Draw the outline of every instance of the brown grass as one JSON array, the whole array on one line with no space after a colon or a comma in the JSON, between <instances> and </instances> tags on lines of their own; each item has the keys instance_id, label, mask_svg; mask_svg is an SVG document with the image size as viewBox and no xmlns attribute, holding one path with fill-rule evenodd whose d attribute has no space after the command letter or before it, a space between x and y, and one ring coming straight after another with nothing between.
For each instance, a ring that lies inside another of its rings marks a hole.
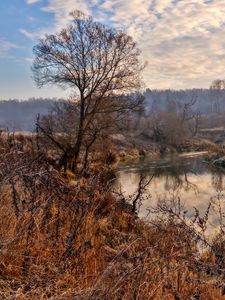
<instances>
[{"instance_id":1,"label":"brown grass","mask_svg":"<svg viewBox=\"0 0 225 300\"><path fill-rule=\"evenodd\" d=\"M161 219L157 217L151 225L145 223L137 218L136 214L131 212L131 207L122 198L113 196L110 192L110 186L103 180L103 176L90 175L86 178L76 178L72 184L50 165L46 163L44 156L35 151L34 141L29 141L29 145L23 141L11 144L6 140L1 140L0 149L1 170L0 175L0 265L0 299L59 299L99 300L104 299L114 300L181 299L225 299L221 291L223 276L219 274L209 275L205 268L212 264L212 260L200 258L198 250L198 237L194 231L186 225L184 221L169 215Z\"/></svg>"}]
</instances>

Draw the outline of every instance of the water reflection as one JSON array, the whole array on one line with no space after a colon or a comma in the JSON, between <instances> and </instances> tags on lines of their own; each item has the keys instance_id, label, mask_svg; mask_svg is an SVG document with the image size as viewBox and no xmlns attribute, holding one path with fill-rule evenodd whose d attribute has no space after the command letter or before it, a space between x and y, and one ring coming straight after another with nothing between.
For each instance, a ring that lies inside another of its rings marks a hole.
<instances>
[{"instance_id":1,"label":"water reflection","mask_svg":"<svg viewBox=\"0 0 225 300\"><path fill-rule=\"evenodd\" d=\"M204 154L199 155L193 154L177 156L173 155L154 161L147 159L121 164L117 171L116 187L120 186L125 195L130 195L134 193L137 188L141 176L145 176L148 178L154 174L154 178L148 188L148 192L152 196L142 203L139 214L143 218L147 218L149 209L155 207L159 201L171 200L180 202L183 209L188 211L187 215L190 217L194 215L197 209L202 215L206 212L210 202L212 203L210 209L209 226L211 226L211 230L217 228L219 223L225 219L225 198L224 194L225 188L225 171L211 167L204 162Z\"/></svg>"}]
</instances>

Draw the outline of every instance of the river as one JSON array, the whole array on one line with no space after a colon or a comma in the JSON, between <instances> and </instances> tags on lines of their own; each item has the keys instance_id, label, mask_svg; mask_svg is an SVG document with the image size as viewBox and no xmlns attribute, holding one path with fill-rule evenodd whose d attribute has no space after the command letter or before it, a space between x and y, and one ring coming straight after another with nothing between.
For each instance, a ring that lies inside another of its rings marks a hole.
<instances>
[{"instance_id":1,"label":"river","mask_svg":"<svg viewBox=\"0 0 225 300\"><path fill-rule=\"evenodd\" d=\"M225 220L225 170L213 167L207 164L204 159L206 153L188 153L168 155L162 158L154 160L147 158L120 163L116 172L116 180L115 185L117 190L121 189L124 195L128 196L134 194L138 187L141 176L146 176L146 180L153 176L152 180L148 186L146 193L148 194L139 209L139 216L144 219L149 219L149 212L156 207L158 203L163 201L174 205L179 202L179 206L183 212L190 218L196 214L196 208L202 217L204 216L210 203L211 203L208 221L208 225L211 231L217 230L219 222Z\"/></svg>"}]
</instances>

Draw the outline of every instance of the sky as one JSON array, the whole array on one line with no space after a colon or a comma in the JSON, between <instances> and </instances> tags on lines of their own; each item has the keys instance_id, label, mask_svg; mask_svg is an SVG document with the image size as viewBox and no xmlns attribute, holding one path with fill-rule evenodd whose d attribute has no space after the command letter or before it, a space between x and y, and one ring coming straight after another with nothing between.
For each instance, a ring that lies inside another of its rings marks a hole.
<instances>
[{"instance_id":1,"label":"sky","mask_svg":"<svg viewBox=\"0 0 225 300\"><path fill-rule=\"evenodd\" d=\"M70 92L55 87L37 88L32 77L31 67L33 59L32 48L38 43L38 39L42 37L47 33L55 33L68 25L70 12L74 10L80 10L87 14L92 15L95 20L103 23L123 29L134 38L142 52L142 60L148 63L143 75L146 88L155 89L165 89L208 88L212 80L225 78L225 0L7 0L0 0L0 99L16 98L23 99L31 97L68 97Z\"/></svg>"}]
</instances>

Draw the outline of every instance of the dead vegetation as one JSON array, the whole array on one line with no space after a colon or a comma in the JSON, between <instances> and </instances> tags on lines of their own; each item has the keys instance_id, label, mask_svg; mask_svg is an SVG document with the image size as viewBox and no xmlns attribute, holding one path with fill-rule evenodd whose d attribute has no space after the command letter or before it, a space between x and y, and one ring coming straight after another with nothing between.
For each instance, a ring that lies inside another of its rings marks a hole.
<instances>
[{"instance_id":1,"label":"dead vegetation","mask_svg":"<svg viewBox=\"0 0 225 300\"><path fill-rule=\"evenodd\" d=\"M110 183L105 180L103 175L91 174L85 177L76 178L71 182L64 178L46 159L44 154L37 151L35 140L9 137L0 139L0 191L1 195L0 208L1 217L0 232L0 299L7 299L111 299L144 299L224 299L223 293L224 267L221 263L222 243L215 243L211 252L197 231L183 218L172 209L160 205L150 225L138 219L135 209L141 192L148 182L143 178L136 193L133 197L133 208L121 194L111 194ZM200 242L205 248L204 256L199 251Z\"/></svg>"}]
</instances>

